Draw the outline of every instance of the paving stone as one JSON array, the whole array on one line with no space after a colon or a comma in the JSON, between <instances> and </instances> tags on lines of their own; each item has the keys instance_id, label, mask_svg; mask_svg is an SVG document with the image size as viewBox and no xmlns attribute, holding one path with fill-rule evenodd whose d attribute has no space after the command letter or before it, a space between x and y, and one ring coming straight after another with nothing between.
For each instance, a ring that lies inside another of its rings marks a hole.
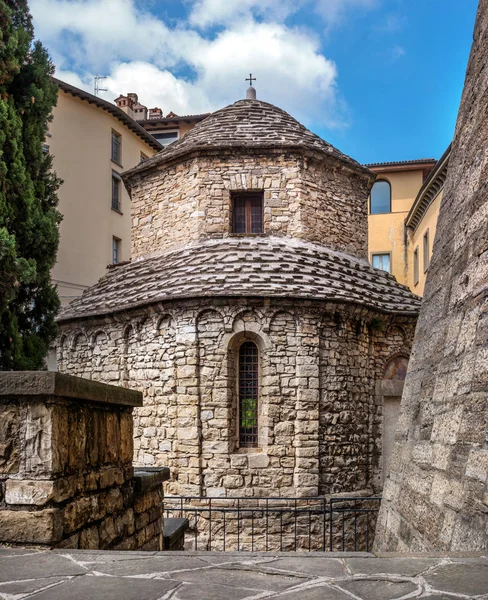
<instances>
[{"instance_id":1,"label":"paving stone","mask_svg":"<svg viewBox=\"0 0 488 600\"><path fill-rule=\"evenodd\" d=\"M83 575L88 571L82 567L75 564L68 558L50 553L46 552L45 553L21 555L16 555L0 558L0 582L18 581L26 579L32 579L62 576Z\"/></svg>"},{"instance_id":2,"label":"paving stone","mask_svg":"<svg viewBox=\"0 0 488 600\"><path fill-rule=\"evenodd\" d=\"M329 577L333 578L342 577L346 574L343 564L340 560L331 559L326 557L322 558L318 557L305 557L301 558L291 557L289 558L282 558L266 564L261 564L261 568L276 569L298 573L305 573L315 575L321 577Z\"/></svg>"},{"instance_id":3,"label":"paving stone","mask_svg":"<svg viewBox=\"0 0 488 600\"><path fill-rule=\"evenodd\" d=\"M12 600L12 595L17 595L21 596L32 593L37 592L50 587L67 581L69 579L65 577L48 577L39 579L24 581L20 581L12 583L0 583L0 599Z\"/></svg>"},{"instance_id":4,"label":"paving stone","mask_svg":"<svg viewBox=\"0 0 488 600\"><path fill-rule=\"evenodd\" d=\"M416 585L408 581L394 581L382 579L356 579L339 583L338 586L354 594L363 600L393 600L414 592L419 589Z\"/></svg>"},{"instance_id":5,"label":"paving stone","mask_svg":"<svg viewBox=\"0 0 488 600\"><path fill-rule=\"evenodd\" d=\"M211 584L214 582L221 582L225 581L228 586L264 591L281 591L307 581L306 577L276 575L263 573L252 570L252 567L245 567L241 569L237 567L233 568L226 568L222 567L213 569L181 572L172 576L172 579L188 582L198 582L204 584Z\"/></svg>"},{"instance_id":6,"label":"paving stone","mask_svg":"<svg viewBox=\"0 0 488 600\"><path fill-rule=\"evenodd\" d=\"M351 600L351 596L346 594L345 593L327 585L322 586L309 589L303 589L284 593L273 597L282 600Z\"/></svg>"},{"instance_id":7,"label":"paving stone","mask_svg":"<svg viewBox=\"0 0 488 600\"><path fill-rule=\"evenodd\" d=\"M28 598L36 600L159 600L170 593L173 600L243 600L263 594L281 600L349 600L353 597L362 600L395 600L407 595L432 600L488 600L488 562L480 557L467 558L435 567L435 561L446 561L441 558L402 558L348 557L340 558L299 553L295 554L197 553L86 552L78 551L66 553L48 551L20 553L17 549L0 553L0 600L18 600ZM432 561L434 565L433 571L424 577L432 589L420 595L421 587L408 580ZM342 567L347 564L370 575L349 574ZM378 570L389 575L375 576ZM324 581L324 577L330 577L331 581ZM285 572L272 571L279 568Z\"/></svg>"},{"instance_id":8,"label":"paving stone","mask_svg":"<svg viewBox=\"0 0 488 600\"><path fill-rule=\"evenodd\" d=\"M198 558L194 557L159 557L139 558L138 560L126 561L113 560L109 562L98 562L90 564L90 568L94 571L110 575L130 576L173 571L178 571L184 569L195 569L208 567L206 563Z\"/></svg>"},{"instance_id":9,"label":"paving stone","mask_svg":"<svg viewBox=\"0 0 488 600\"><path fill-rule=\"evenodd\" d=\"M243 600L243 599L256 596L256 589L246 589L233 586L222 585L217 583L207 584L197 584L183 583L174 596L174 600L201 600L205 598L213 600Z\"/></svg>"},{"instance_id":10,"label":"paving stone","mask_svg":"<svg viewBox=\"0 0 488 600\"><path fill-rule=\"evenodd\" d=\"M158 600L168 592L176 587L178 583L173 581L149 579L82 576L40 593L28 596L37 600L85 600L89 599L98 600Z\"/></svg>"},{"instance_id":11,"label":"paving stone","mask_svg":"<svg viewBox=\"0 0 488 600\"><path fill-rule=\"evenodd\" d=\"M446 592L452 593L476 595L488 594L488 565L480 563L470 564L455 564L441 566L425 577L425 579L433 589Z\"/></svg>"},{"instance_id":12,"label":"paving stone","mask_svg":"<svg viewBox=\"0 0 488 600\"><path fill-rule=\"evenodd\" d=\"M431 558L390 558L386 559L380 558L350 558L345 561L353 574L366 574L370 575L377 574L392 574L399 573L405 576L414 576L424 572L431 567L439 563L441 559Z\"/></svg>"},{"instance_id":13,"label":"paving stone","mask_svg":"<svg viewBox=\"0 0 488 600\"><path fill-rule=\"evenodd\" d=\"M461 596L457 596L441 594L433 593L435 594L427 594L423 595L420 597L421 599L436 600L454 600L461 599ZM462 596L463 600L467 596Z\"/></svg>"}]
</instances>

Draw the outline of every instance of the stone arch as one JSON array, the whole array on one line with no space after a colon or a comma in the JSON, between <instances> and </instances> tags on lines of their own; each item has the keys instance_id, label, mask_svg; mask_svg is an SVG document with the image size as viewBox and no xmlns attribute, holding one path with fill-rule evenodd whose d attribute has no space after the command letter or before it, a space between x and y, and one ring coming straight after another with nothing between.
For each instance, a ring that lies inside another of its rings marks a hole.
<instances>
[{"instance_id":1,"label":"stone arch","mask_svg":"<svg viewBox=\"0 0 488 600\"><path fill-rule=\"evenodd\" d=\"M103 338L108 339L107 333L103 330L101 329L94 332L90 335L90 345L94 350L99 341L99 338L105 337Z\"/></svg>"},{"instance_id":2,"label":"stone arch","mask_svg":"<svg viewBox=\"0 0 488 600\"><path fill-rule=\"evenodd\" d=\"M319 329L321 333L326 328L334 329L339 333L344 323L344 319L338 311L333 312L328 311L323 313L320 317Z\"/></svg>"},{"instance_id":3,"label":"stone arch","mask_svg":"<svg viewBox=\"0 0 488 600\"><path fill-rule=\"evenodd\" d=\"M86 344L88 340L86 335L85 332L81 331L76 331L72 336L70 346L71 350L75 350L78 345L84 341Z\"/></svg>"},{"instance_id":4,"label":"stone arch","mask_svg":"<svg viewBox=\"0 0 488 600\"><path fill-rule=\"evenodd\" d=\"M405 330L401 325L397 324L391 324L386 333L386 338L389 344L401 347L405 345L407 337Z\"/></svg>"},{"instance_id":5,"label":"stone arch","mask_svg":"<svg viewBox=\"0 0 488 600\"><path fill-rule=\"evenodd\" d=\"M109 337L104 329L99 329L92 332L89 339L90 355L91 360L89 361L91 374L91 378L99 381L103 381L109 383L115 383L112 380L112 376L108 369L109 356L110 352L109 347Z\"/></svg>"},{"instance_id":6,"label":"stone arch","mask_svg":"<svg viewBox=\"0 0 488 600\"><path fill-rule=\"evenodd\" d=\"M267 391L265 383L265 375L267 371L270 342L265 334L247 330L234 333L226 337L226 351L227 355L226 366L226 375L228 390L228 421L230 450L233 451L240 447L242 441L240 424L241 426L241 403L239 371L240 359L240 351L245 344L252 343L257 349L257 374L258 384L256 408L257 412L257 447L266 447L268 438L267 421L264 417L264 408L267 404Z\"/></svg>"},{"instance_id":7,"label":"stone arch","mask_svg":"<svg viewBox=\"0 0 488 600\"><path fill-rule=\"evenodd\" d=\"M234 332L243 331L254 331L256 334L263 330L264 315L260 311L253 309L245 309L235 313L232 323L232 329Z\"/></svg>"},{"instance_id":8,"label":"stone arch","mask_svg":"<svg viewBox=\"0 0 488 600\"><path fill-rule=\"evenodd\" d=\"M296 328L298 327L299 321L299 317L296 312L292 312L284 309L280 309L275 311L271 314L267 320L267 328L268 330L275 325L277 321L283 318L294 322Z\"/></svg>"},{"instance_id":9,"label":"stone arch","mask_svg":"<svg viewBox=\"0 0 488 600\"><path fill-rule=\"evenodd\" d=\"M174 317L171 313L165 313L158 316L156 323L155 331L157 336L165 336L169 330L174 330L176 326L176 321Z\"/></svg>"},{"instance_id":10,"label":"stone arch","mask_svg":"<svg viewBox=\"0 0 488 600\"><path fill-rule=\"evenodd\" d=\"M196 406L191 408L197 411L197 420L199 424L200 454L208 459L202 465L201 475L204 487L222 487L222 476L217 474L212 467L213 461L219 461L225 471L230 467L229 450L229 425L228 384L224 345L222 340L225 336L225 317L219 309L207 308L198 313L196 320L196 355L198 366L196 370L196 375L198 383L198 398L194 398Z\"/></svg>"}]
</instances>

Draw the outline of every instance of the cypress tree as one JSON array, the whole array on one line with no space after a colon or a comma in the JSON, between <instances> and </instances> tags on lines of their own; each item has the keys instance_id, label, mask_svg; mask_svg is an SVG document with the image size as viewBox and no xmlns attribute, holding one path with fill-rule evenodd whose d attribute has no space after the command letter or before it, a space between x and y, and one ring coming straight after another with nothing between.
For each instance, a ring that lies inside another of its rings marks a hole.
<instances>
[{"instance_id":1,"label":"cypress tree","mask_svg":"<svg viewBox=\"0 0 488 600\"><path fill-rule=\"evenodd\" d=\"M57 87L50 78L55 70L41 42L34 42L34 31L26 0L0 0L0 370L34 370L44 368L46 354L56 335L55 317L59 307L57 292L50 279L50 272L55 263L58 244L58 227L61 217L57 210L57 190L61 182L52 171L52 157L43 151L43 144L57 99Z\"/></svg>"}]
</instances>

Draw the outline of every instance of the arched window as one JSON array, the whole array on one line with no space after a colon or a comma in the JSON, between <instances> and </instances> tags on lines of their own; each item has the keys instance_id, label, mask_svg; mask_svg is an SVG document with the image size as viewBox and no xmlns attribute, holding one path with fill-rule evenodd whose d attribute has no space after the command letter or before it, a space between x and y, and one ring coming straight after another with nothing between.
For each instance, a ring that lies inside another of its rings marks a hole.
<instances>
[{"instance_id":1,"label":"arched window","mask_svg":"<svg viewBox=\"0 0 488 600\"><path fill-rule=\"evenodd\" d=\"M391 213L391 187L389 182L385 180L380 180L375 182L371 190L370 203L370 214Z\"/></svg>"},{"instance_id":2,"label":"arched window","mask_svg":"<svg viewBox=\"0 0 488 600\"><path fill-rule=\"evenodd\" d=\"M248 341L240 345L239 354L239 377L238 382L239 404L239 447L258 447L258 406L259 380L258 349L255 343Z\"/></svg>"}]
</instances>

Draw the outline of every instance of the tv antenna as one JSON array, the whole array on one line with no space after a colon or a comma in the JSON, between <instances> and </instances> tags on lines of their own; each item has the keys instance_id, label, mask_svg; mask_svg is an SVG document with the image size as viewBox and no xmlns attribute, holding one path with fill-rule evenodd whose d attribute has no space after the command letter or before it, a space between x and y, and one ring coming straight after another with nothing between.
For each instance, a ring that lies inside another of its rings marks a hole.
<instances>
[{"instance_id":1,"label":"tv antenna","mask_svg":"<svg viewBox=\"0 0 488 600\"><path fill-rule=\"evenodd\" d=\"M100 85L100 80L108 78L105 76L96 75L94 78L94 96L98 96L100 91L101 92L108 91L108 89L106 88L101 88Z\"/></svg>"}]
</instances>

